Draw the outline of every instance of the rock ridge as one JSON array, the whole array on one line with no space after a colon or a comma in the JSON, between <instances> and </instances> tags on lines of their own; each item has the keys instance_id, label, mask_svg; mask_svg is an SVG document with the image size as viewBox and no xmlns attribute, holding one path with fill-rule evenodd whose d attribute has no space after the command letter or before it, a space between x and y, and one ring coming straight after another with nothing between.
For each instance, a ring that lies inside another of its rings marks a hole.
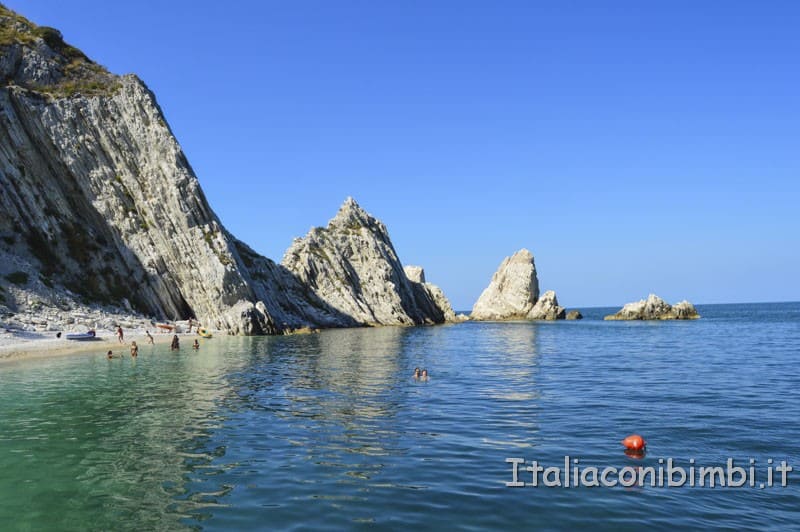
<instances>
[{"instance_id":1,"label":"rock ridge","mask_svg":"<svg viewBox=\"0 0 800 532\"><path fill-rule=\"evenodd\" d=\"M331 308L365 325L382 324L405 325L442 323L455 316L446 299L438 288L428 283L410 280L396 253L384 224L362 209L354 199L349 196L326 227L313 227L305 237L296 239L286 252L281 264L304 285L310 287L316 296ZM412 270L412 277L424 279L424 270Z\"/></svg>"}]
</instances>

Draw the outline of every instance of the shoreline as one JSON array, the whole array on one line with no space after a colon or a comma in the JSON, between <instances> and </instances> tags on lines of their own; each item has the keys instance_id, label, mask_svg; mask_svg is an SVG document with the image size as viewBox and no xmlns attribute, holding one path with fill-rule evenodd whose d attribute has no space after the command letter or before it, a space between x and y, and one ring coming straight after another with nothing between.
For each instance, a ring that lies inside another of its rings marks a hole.
<instances>
[{"instance_id":1,"label":"shoreline","mask_svg":"<svg viewBox=\"0 0 800 532\"><path fill-rule=\"evenodd\" d=\"M97 339L85 341L68 340L64 337L56 338L54 333L7 332L0 335L0 367L17 362L40 360L87 353L95 353L105 357L108 350L112 350L115 356L130 356L130 345L133 340L139 345L140 349L148 345L145 330L132 329L125 332L124 340L121 344L116 336L116 332L109 330L97 330ZM155 345L170 345L173 334L177 334L182 341L187 338L202 338L195 332L190 333L182 332L180 333L152 333ZM185 344L181 347L191 347Z\"/></svg>"}]
</instances>

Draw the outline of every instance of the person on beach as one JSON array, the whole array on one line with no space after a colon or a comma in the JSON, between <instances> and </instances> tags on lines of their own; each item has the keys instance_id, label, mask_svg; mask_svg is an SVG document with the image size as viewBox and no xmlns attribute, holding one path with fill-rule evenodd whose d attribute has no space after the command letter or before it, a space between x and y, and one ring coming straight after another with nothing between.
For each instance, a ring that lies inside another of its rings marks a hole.
<instances>
[{"instance_id":1,"label":"person on beach","mask_svg":"<svg viewBox=\"0 0 800 532\"><path fill-rule=\"evenodd\" d=\"M195 350L199 350L199 343L197 339L195 339L193 344L192 347Z\"/></svg>"},{"instance_id":2,"label":"person on beach","mask_svg":"<svg viewBox=\"0 0 800 532\"><path fill-rule=\"evenodd\" d=\"M194 320L190 317L188 321L188 332L191 333L192 331L193 321Z\"/></svg>"},{"instance_id":3,"label":"person on beach","mask_svg":"<svg viewBox=\"0 0 800 532\"><path fill-rule=\"evenodd\" d=\"M150 344L154 344L154 340L150 333L149 334L149 330L147 330L146 333L146 335L148 339L148 343Z\"/></svg>"},{"instance_id":4,"label":"person on beach","mask_svg":"<svg viewBox=\"0 0 800 532\"><path fill-rule=\"evenodd\" d=\"M176 333L173 337L171 344L171 350L180 350L179 339Z\"/></svg>"},{"instance_id":5,"label":"person on beach","mask_svg":"<svg viewBox=\"0 0 800 532\"><path fill-rule=\"evenodd\" d=\"M136 358L138 355L138 346L134 340L131 344L130 349L131 357Z\"/></svg>"},{"instance_id":6,"label":"person on beach","mask_svg":"<svg viewBox=\"0 0 800 532\"><path fill-rule=\"evenodd\" d=\"M121 325L118 325L117 331L116 331L119 343L121 344L124 343L124 334Z\"/></svg>"},{"instance_id":7,"label":"person on beach","mask_svg":"<svg viewBox=\"0 0 800 532\"><path fill-rule=\"evenodd\" d=\"M420 368L418 367L417 367L414 369L413 378L416 380L420 378L421 374Z\"/></svg>"}]
</instances>

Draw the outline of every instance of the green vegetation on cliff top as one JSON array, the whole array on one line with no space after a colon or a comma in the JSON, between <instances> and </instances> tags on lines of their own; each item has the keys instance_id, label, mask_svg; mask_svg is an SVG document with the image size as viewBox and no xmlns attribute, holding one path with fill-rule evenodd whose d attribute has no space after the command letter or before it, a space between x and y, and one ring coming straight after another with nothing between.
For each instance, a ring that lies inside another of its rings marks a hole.
<instances>
[{"instance_id":1,"label":"green vegetation on cliff top","mask_svg":"<svg viewBox=\"0 0 800 532\"><path fill-rule=\"evenodd\" d=\"M1 80L2 86L15 85L54 97L69 97L79 94L86 96L105 95L113 94L120 87L116 77L108 72L105 68L89 59L83 52L65 42L61 33L56 29L44 26L38 26L22 16L0 4L0 53L7 53L6 47L20 46L32 49L43 44L56 54L49 60L56 82L45 84L19 79L13 74Z\"/></svg>"}]
</instances>

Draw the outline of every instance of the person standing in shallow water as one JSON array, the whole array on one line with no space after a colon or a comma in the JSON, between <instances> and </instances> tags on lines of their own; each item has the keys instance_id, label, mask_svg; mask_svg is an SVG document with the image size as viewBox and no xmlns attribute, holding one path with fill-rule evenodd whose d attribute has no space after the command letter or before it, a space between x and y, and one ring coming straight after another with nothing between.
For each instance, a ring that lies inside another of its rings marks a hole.
<instances>
[{"instance_id":1,"label":"person standing in shallow water","mask_svg":"<svg viewBox=\"0 0 800 532\"><path fill-rule=\"evenodd\" d=\"M119 343L123 343L124 341L124 334L121 325L118 325L117 332L116 330Z\"/></svg>"},{"instance_id":2,"label":"person standing in shallow water","mask_svg":"<svg viewBox=\"0 0 800 532\"><path fill-rule=\"evenodd\" d=\"M173 337L171 344L171 350L180 350L179 339L176 333Z\"/></svg>"},{"instance_id":3,"label":"person standing in shallow water","mask_svg":"<svg viewBox=\"0 0 800 532\"><path fill-rule=\"evenodd\" d=\"M192 347L195 350L199 350L199 343L197 339L195 339L193 344Z\"/></svg>"},{"instance_id":4,"label":"person standing in shallow water","mask_svg":"<svg viewBox=\"0 0 800 532\"><path fill-rule=\"evenodd\" d=\"M136 358L138 355L138 346L137 344L134 340L131 344L130 349L131 357Z\"/></svg>"},{"instance_id":5,"label":"person standing in shallow water","mask_svg":"<svg viewBox=\"0 0 800 532\"><path fill-rule=\"evenodd\" d=\"M146 333L146 335L148 339L148 343L150 344L154 344L154 340L150 333L149 334L149 330L147 330Z\"/></svg>"}]
</instances>

